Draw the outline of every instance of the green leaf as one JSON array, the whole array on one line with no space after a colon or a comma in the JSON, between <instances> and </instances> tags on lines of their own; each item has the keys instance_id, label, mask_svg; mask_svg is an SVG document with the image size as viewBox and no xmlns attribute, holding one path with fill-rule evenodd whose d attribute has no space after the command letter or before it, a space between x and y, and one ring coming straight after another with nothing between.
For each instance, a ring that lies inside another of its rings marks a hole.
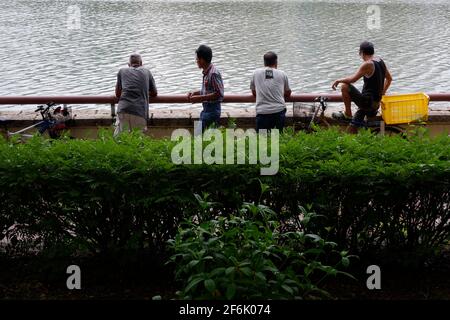
<instances>
[{"instance_id":1,"label":"green leaf","mask_svg":"<svg viewBox=\"0 0 450 320\"><path fill-rule=\"evenodd\" d=\"M215 268L215 269L211 271L210 276L213 277L222 275L224 272L225 274L226 268L222 267L218 267L220 268Z\"/></svg>"},{"instance_id":2,"label":"green leaf","mask_svg":"<svg viewBox=\"0 0 450 320\"><path fill-rule=\"evenodd\" d=\"M276 267L270 266L265 266L263 269L263 270L268 271L269 271L275 274L279 272L279 271Z\"/></svg>"},{"instance_id":3,"label":"green leaf","mask_svg":"<svg viewBox=\"0 0 450 320\"><path fill-rule=\"evenodd\" d=\"M265 276L262 272L256 272L255 275L256 277L265 282L266 281L267 281L266 277Z\"/></svg>"},{"instance_id":4,"label":"green leaf","mask_svg":"<svg viewBox=\"0 0 450 320\"><path fill-rule=\"evenodd\" d=\"M236 293L236 285L233 283L232 283L227 287L226 294L226 299L230 300L234 298Z\"/></svg>"},{"instance_id":5,"label":"green leaf","mask_svg":"<svg viewBox=\"0 0 450 320\"><path fill-rule=\"evenodd\" d=\"M316 242L321 240L321 237L315 234L306 234L305 236L312 239Z\"/></svg>"},{"instance_id":6,"label":"green leaf","mask_svg":"<svg viewBox=\"0 0 450 320\"><path fill-rule=\"evenodd\" d=\"M204 281L204 285L207 290L211 293L216 289L216 286L214 280L210 279L208 279Z\"/></svg>"},{"instance_id":7,"label":"green leaf","mask_svg":"<svg viewBox=\"0 0 450 320\"><path fill-rule=\"evenodd\" d=\"M341 250L340 255L343 257L348 255L348 251L344 251L346 250L342 251Z\"/></svg>"},{"instance_id":8,"label":"green leaf","mask_svg":"<svg viewBox=\"0 0 450 320\"><path fill-rule=\"evenodd\" d=\"M284 284L281 286L285 291L286 291L292 295L294 292L292 288L291 287Z\"/></svg>"},{"instance_id":9,"label":"green leaf","mask_svg":"<svg viewBox=\"0 0 450 320\"><path fill-rule=\"evenodd\" d=\"M345 257L342 257L341 261L343 266L346 268L349 266L350 262L349 258Z\"/></svg>"},{"instance_id":10,"label":"green leaf","mask_svg":"<svg viewBox=\"0 0 450 320\"><path fill-rule=\"evenodd\" d=\"M248 267L244 267L239 269L241 273L242 271L242 273L247 276L251 276L252 272L252 270Z\"/></svg>"},{"instance_id":11,"label":"green leaf","mask_svg":"<svg viewBox=\"0 0 450 320\"><path fill-rule=\"evenodd\" d=\"M200 261L198 260L193 260L188 263L188 268L192 268L196 266Z\"/></svg>"},{"instance_id":12,"label":"green leaf","mask_svg":"<svg viewBox=\"0 0 450 320\"><path fill-rule=\"evenodd\" d=\"M199 283L204 279L198 277L194 279L190 282L189 283L186 287L185 290L185 292L188 292L195 288L198 284Z\"/></svg>"},{"instance_id":13,"label":"green leaf","mask_svg":"<svg viewBox=\"0 0 450 320\"><path fill-rule=\"evenodd\" d=\"M229 275L235 271L235 267L228 267L227 269L226 267L225 274L228 275Z\"/></svg>"}]
</instances>

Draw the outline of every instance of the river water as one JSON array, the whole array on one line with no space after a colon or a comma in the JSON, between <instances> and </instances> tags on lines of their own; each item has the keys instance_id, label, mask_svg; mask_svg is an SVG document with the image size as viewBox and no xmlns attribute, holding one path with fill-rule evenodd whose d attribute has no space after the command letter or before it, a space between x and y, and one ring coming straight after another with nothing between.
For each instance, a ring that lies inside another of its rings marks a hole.
<instances>
[{"instance_id":1,"label":"river water","mask_svg":"<svg viewBox=\"0 0 450 320\"><path fill-rule=\"evenodd\" d=\"M175 1L101 1L95 0L73 1L40 1L0 0L0 29L1 39L0 62L0 95L96 95L113 94L117 70L126 64L128 55L135 50L143 55L145 64L153 71L160 94L182 93L199 88L201 81L201 71L196 67L194 51L199 44L206 43L213 48L214 62L222 72L227 93L248 93L249 78L253 70L262 65L262 56L268 49L279 53L279 68L287 72L294 93L332 92L330 88L333 79L352 74L359 65L358 46L361 41L367 39L374 42L378 54L384 58L394 77L391 92L450 92L450 1L402 1L398 0L374 1ZM374 3L379 10L379 25L373 24L374 11L368 10Z\"/></svg>"}]
</instances>

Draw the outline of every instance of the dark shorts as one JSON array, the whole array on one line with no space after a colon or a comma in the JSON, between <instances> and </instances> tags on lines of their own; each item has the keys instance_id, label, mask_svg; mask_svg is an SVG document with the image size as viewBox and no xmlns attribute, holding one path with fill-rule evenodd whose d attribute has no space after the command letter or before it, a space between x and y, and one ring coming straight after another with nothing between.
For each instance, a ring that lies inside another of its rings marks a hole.
<instances>
[{"instance_id":1,"label":"dark shorts","mask_svg":"<svg viewBox=\"0 0 450 320\"><path fill-rule=\"evenodd\" d=\"M365 117L376 117L377 113L380 106L380 102L375 102L370 94L361 93L357 88L350 84L349 88L349 92L351 99L358 107L358 109L354 115L351 124L359 127L363 125Z\"/></svg>"},{"instance_id":2,"label":"dark shorts","mask_svg":"<svg viewBox=\"0 0 450 320\"><path fill-rule=\"evenodd\" d=\"M271 114L257 114L256 117L256 129L257 133L260 129L265 129L269 130L275 128L279 130L280 132L283 131L284 125L285 125L285 121L286 109L283 110L283 111Z\"/></svg>"}]
</instances>

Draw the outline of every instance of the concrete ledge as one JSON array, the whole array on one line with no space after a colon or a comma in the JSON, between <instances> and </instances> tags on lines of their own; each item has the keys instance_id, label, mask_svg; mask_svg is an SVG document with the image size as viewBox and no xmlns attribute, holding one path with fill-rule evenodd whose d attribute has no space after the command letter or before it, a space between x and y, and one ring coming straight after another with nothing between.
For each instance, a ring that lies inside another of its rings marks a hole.
<instances>
[{"instance_id":1,"label":"concrete ledge","mask_svg":"<svg viewBox=\"0 0 450 320\"><path fill-rule=\"evenodd\" d=\"M174 109L150 108L149 121L148 121L150 132L156 132L158 136L169 134L175 128L192 128L195 120L198 120L201 109L197 107ZM114 124L110 109L106 107L98 109L76 108L72 110L74 120L70 130L77 136L83 136L83 131L97 131L98 128L110 127ZM17 110L0 109L0 127L3 132L17 130L33 124L40 120L40 114L34 112L33 108ZM230 108L225 105L222 110L222 115L221 124L226 126L231 119L235 122L238 127L247 128L255 127L255 107ZM450 109L439 107L430 107L429 117L427 126L437 133L446 130L450 133ZM311 115L311 103L295 103L297 109L295 120L293 116L293 103L287 104L287 125L291 125L294 121L308 121ZM326 114L327 119L330 124L342 125L331 118L332 112L342 110L343 106L340 102L339 104L329 104Z\"/></svg>"}]
</instances>

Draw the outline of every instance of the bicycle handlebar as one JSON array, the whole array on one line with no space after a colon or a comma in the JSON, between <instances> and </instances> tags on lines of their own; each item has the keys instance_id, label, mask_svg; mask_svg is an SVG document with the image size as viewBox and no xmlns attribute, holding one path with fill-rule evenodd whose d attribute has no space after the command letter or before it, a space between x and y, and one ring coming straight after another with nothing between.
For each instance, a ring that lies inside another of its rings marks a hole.
<instances>
[{"instance_id":1,"label":"bicycle handlebar","mask_svg":"<svg viewBox=\"0 0 450 320\"><path fill-rule=\"evenodd\" d=\"M327 97L320 96L316 97L314 101L317 102L325 102L329 100L329 98Z\"/></svg>"},{"instance_id":2,"label":"bicycle handlebar","mask_svg":"<svg viewBox=\"0 0 450 320\"><path fill-rule=\"evenodd\" d=\"M57 105L58 104L54 102L50 102L46 104L47 108L46 106L47 111L50 107ZM40 105L40 107L39 105L35 111L36 112L41 111L45 111L44 106L45 105Z\"/></svg>"}]
</instances>

